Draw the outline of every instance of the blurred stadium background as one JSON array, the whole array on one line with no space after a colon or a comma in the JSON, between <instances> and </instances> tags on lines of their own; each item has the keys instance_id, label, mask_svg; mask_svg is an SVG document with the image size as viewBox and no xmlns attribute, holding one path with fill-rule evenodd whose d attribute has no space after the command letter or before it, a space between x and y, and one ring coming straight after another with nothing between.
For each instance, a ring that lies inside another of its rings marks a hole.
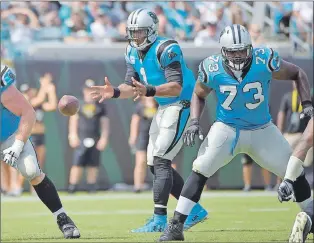
<instances>
[{"instance_id":1,"label":"blurred stadium background","mask_svg":"<svg viewBox=\"0 0 314 243\"><path fill-rule=\"evenodd\" d=\"M157 13L160 22L159 35L172 37L178 40L181 45L189 67L196 73L199 62L208 55L219 52L217 41L222 28L231 23L243 24L250 29L255 45L267 45L279 51L282 57L299 65L306 71L312 83L313 79L313 2L307 2L156 2L76 2L51 1L39 2L24 1L26 2L1 2L1 61L14 69L17 75L17 86L27 82L31 87L39 88L39 78L46 73L52 74L58 98L65 94L69 94L82 97L81 89L86 79L92 79L98 84L102 84L105 74L116 85L123 82L125 73L124 52L127 43L125 37L125 23L129 13L138 7L148 7ZM102 162L98 186L103 189L114 188L127 188L123 183L131 185L133 180L134 157L128 144L129 126L135 103L131 100L107 101L107 106L112 130L108 146L102 154ZM59 191L67 188L69 170L72 162L72 151L68 144L68 119L57 112L46 112L44 119L47 128L46 133L47 157L44 169L54 180ZM209 180L209 187L218 189L229 188L239 188L243 187L241 163L231 163ZM291 89L289 83L273 81L271 110L275 121L280 101L284 93ZM178 155L178 170L186 177L190 171L191 163L197 152L196 148L187 148ZM206 112L203 117L202 124L206 131L215 119L215 99L210 96ZM257 168L254 172L252 185L256 187L262 187L262 179ZM149 174L146 182L151 181ZM275 185L275 177L271 180ZM239 161L238 156L234 161Z\"/></svg>"},{"instance_id":2,"label":"blurred stadium background","mask_svg":"<svg viewBox=\"0 0 314 243\"><path fill-rule=\"evenodd\" d=\"M174 38L179 41L189 67L196 73L200 61L209 55L219 52L218 39L221 29L230 23L246 25L249 29L255 45L265 45L278 50L282 57L302 67L306 71L313 88L313 2L196 2L141 2L51 1L39 2L27 1L21 2L1 1L1 62L12 68L16 72L18 88L23 84L36 88L40 88L40 80L47 72L51 74L58 99L67 93L82 99L82 88L87 79L92 79L97 84L102 84L104 76L108 76L115 86L124 81L125 70L124 53L127 43L125 36L125 25L128 14L137 8L144 7L152 9L157 15L160 22L159 31L160 35ZM188 239L195 242L254 242L286 241L297 210L297 205L287 204L283 206L278 203L275 192L254 192L250 194L224 191L204 193L202 202L210 212L210 220L198 226L187 235ZM84 241L135 241L151 241L155 237L127 234L130 229L143 223L145 217L151 214L151 193L145 193L138 195L117 192L93 195L82 193L71 197L61 192L61 197L67 210L80 227ZM111 130L108 147L102 153L98 187L103 190L128 191L133 189L134 154L128 143L131 118L135 105L132 100L106 101ZM46 209L37 198L25 196L21 198L2 197L1 208L1 241L62 241L55 223ZM54 182L58 190L66 190L68 186L69 171L72 164L73 151L68 142L68 119L56 111L45 113L44 120L46 128L46 161L43 169ZM208 182L208 189L239 189L243 188L241 157L237 156L234 161L214 175ZM275 122L281 99L286 92L292 91L289 82L280 81L272 83L271 96L271 112ZM186 179L191 169L191 164L197 153L198 144L193 148L184 148L176 158L176 167ZM215 98L211 95L201 121L204 132L208 131L215 118ZM259 167L254 163L252 188L263 189L263 182ZM146 184L151 185L151 175L147 172ZM175 202L171 199L169 213L175 208ZM79 188L84 189L87 183L83 180ZM276 185L276 178L272 174L272 185ZM30 188L25 182L25 191Z\"/></svg>"}]
</instances>

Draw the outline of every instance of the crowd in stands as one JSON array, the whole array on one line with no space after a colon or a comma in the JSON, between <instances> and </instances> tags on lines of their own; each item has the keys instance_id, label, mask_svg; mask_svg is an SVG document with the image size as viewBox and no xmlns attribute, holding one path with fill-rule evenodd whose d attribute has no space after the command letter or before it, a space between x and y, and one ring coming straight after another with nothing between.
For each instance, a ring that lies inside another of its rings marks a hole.
<instances>
[{"instance_id":1,"label":"crowd in stands","mask_svg":"<svg viewBox=\"0 0 314 243\"><path fill-rule=\"evenodd\" d=\"M96 42L125 41L125 28L126 20L130 12L141 7L151 8L159 17L159 34L185 41L194 41L195 45L202 45L208 43L216 42L222 29L225 26L233 23L247 25L251 16L235 2L156 2L120 2L70 1L66 2L50 1L35 2L31 1L19 2L1 2L1 39L3 43L18 44L19 48L36 41L63 41L68 43L79 42ZM308 31L312 31L313 19L313 2L272 2L273 28L274 33L282 33L289 37L290 24L293 28L293 32L297 33L303 41L312 41L313 35L308 35ZM6 52L3 44L0 50Z\"/></svg>"}]
</instances>

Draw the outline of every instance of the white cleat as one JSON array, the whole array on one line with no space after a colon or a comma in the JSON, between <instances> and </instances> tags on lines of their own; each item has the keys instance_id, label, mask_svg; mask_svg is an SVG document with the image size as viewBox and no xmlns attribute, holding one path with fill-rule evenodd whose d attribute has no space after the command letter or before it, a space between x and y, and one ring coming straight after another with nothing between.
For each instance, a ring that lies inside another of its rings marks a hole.
<instances>
[{"instance_id":1,"label":"white cleat","mask_svg":"<svg viewBox=\"0 0 314 243\"><path fill-rule=\"evenodd\" d=\"M296 218L291 234L289 238L289 243L304 243L307 237L310 232L312 226L312 222L310 217L304 212L301 212L297 214Z\"/></svg>"}]
</instances>

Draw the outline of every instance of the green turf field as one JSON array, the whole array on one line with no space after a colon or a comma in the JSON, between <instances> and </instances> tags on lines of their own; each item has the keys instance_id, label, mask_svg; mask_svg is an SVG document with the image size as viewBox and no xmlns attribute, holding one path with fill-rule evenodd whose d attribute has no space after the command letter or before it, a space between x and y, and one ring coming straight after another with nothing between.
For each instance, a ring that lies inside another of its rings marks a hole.
<instances>
[{"instance_id":1,"label":"green turf field","mask_svg":"<svg viewBox=\"0 0 314 243\"><path fill-rule=\"evenodd\" d=\"M187 242L286 242L298 210L297 204L291 203L279 204L275 193L257 192L244 193L240 192L214 192L203 193L202 204L210 211L208 220L196 226L184 234ZM161 233L145 234L135 234L128 231L142 225L151 214L152 208L151 193L140 194L107 192L90 195L81 193L76 196L61 195L64 206L81 231L81 238L77 240L70 240L70 242L76 241L81 242L152 242L157 240ZM1 242L65 242L52 216L36 197L24 196L20 198L8 198L2 197L1 206ZM170 199L169 214L173 212L176 200ZM313 236L307 242L313 242Z\"/></svg>"}]
</instances>

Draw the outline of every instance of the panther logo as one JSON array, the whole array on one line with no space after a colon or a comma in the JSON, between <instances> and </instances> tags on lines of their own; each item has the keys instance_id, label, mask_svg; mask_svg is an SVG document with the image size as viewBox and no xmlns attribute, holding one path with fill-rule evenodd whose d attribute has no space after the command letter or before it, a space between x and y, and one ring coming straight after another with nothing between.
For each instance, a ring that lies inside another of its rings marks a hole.
<instances>
[{"instance_id":1,"label":"panther logo","mask_svg":"<svg viewBox=\"0 0 314 243\"><path fill-rule=\"evenodd\" d=\"M168 52L168 56L171 61L174 57L178 56L177 55L177 53L173 52L172 52L171 48Z\"/></svg>"},{"instance_id":2,"label":"panther logo","mask_svg":"<svg viewBox=\"0 0 314 243\"><path fill-rule=\"evenodd\" d=\"M158 23L158 19L155 13L151 12L148 12L148 13L153 20L153 21L156 25Z\"/></svg>"}]
</instances>

